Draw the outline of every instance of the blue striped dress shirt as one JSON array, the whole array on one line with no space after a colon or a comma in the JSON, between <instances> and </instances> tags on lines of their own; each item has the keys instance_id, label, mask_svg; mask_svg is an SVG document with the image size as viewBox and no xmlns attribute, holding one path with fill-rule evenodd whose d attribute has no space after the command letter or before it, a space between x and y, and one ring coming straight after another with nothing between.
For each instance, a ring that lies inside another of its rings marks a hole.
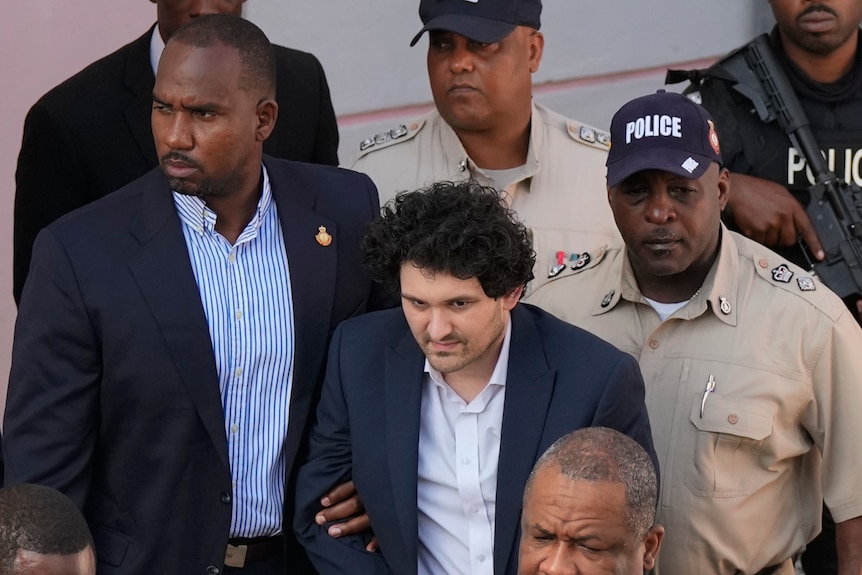
<instances>
[{"instance_id":1,"label":"blue striped dress shirt","mask_svg":"<svg viewBox=\"0 0 862 575\"><path fill-rule=\"evenodd\" d=\"M264 167L262 196L256 213L233 245L215 231L216 215L200 198L173 193L210 333L221 392L233 485L231 537L251 537L273 535L281 531L285 473L284 444L288 426L289 402L292 383L294 345L292 300L287 256L280 223L266 171Z\"/></svg>"}]
</instances>

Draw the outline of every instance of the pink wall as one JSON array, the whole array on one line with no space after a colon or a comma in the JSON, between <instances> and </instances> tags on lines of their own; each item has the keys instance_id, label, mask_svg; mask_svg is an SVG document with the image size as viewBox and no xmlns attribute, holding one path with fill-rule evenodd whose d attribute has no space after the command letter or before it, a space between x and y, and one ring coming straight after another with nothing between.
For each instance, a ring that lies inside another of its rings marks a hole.
<instances>
[{"instance_id":1,"label":"pink wall","mask_svg":"<svg viewBox=\"0 0 862 575\"><path fill-rule=\"evenodd\" d=\"M14 192L14 173L19 149L24 118L30 106L45 92L86 65L139 36L155 21L155 6L147 0L90 0L86 2L75 2L38 0L34 1L4 3L0 27L0 76L3 80L0 113L0 406L4 403L10 360L12 336L16 310L11 294L12 236L12 216Z\"/></svg>"}]
</instances>

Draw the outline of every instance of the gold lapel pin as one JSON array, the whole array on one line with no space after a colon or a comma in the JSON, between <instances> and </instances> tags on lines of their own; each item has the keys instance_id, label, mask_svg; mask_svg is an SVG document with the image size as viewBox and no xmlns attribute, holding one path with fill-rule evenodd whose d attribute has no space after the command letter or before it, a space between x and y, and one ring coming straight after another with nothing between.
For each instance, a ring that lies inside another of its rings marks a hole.
<instances>
[{"instance_id":1,"label":"gold lapel pin","mask_svg":"<svg viewBox=\"0 0 862 575\"><path fill-rule=\"evenodd\" d=\"M315 235L316 241L322 246L326 247L330 245L332 241L332 237L326 230L326 226L319 226L319 233Z\"/></svg>"}]
</instances>

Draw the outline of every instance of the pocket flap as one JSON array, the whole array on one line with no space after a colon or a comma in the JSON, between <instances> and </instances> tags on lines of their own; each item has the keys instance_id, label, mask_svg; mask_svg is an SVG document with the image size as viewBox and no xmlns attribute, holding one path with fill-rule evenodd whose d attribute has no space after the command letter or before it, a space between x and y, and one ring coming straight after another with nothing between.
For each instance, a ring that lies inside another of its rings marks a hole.
<instances>
[{"instance_id":1,"label":"pocket flap","mask_svg":"<svg viewBox=\"0 0 862 575\"><path fill-rule=\"evenodd\" d=\"M98 562L106 563L112 566L117 567L121 566L125 557L129 544L129 538L119 533L114 530L99 524L92 524L91 530L95 546L95 549Z\"/></svg>"},{"instance_id":2,"label":"pocket flap","mask_svg":"<svg viewBox=\"0 0 862 575\"><path fill-rule=\"evenodd\" d=\"M701 431L728 434L759 441L769 436L772 432L775 410L775 406L765 401L748 398L733 398L710 392L705 404L702 419L701 414L702 396L698 396L693 402L690 419L695 426Z\"/></svg>"}]
</instances>

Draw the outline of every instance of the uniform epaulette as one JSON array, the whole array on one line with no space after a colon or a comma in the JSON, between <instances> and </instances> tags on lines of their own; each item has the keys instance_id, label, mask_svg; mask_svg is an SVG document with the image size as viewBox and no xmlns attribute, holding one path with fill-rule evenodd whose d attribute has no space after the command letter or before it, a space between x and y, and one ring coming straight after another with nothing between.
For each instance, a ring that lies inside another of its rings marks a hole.
<instances>
[{"instance_id":1,"label":"uniform epaulette","mask_svg":"<svg viewBox=\"0 0 862 575\"><path fill-rule=\"evenodd\" d=\"M814 274L788 262L777 254L771 252L751 253L757 275L767 283L794 294L804 299L834 319L835 314L843 310L843 304L839 299L825 296L826 293L831 293L828 289Z\"/></svg>"},{"instance_id":2,"label":"uniform epaulette","mask_svg":"<svg viewBox=\"0 0 862 575\"><path fill-rule=\"evenodd\" d=\"M407 124L400 124L390 129L365 138L360 142L358 159L369 153L403 142L411 140L419 133L426 123L424 118Z\"/></svg>"},{"instance_id":3,"label":"uniform epaulette","mask_svg":"<svg viewBox=\"0 0 862 575\"><path fill-rule=\"evenodd\" d=\"M574 120L567 120L567 132L572 139L583 144L600 149L604 151L609 151L611 144L611 140L609 132L601 130Z\"/></svg>"},{"instance_id":4,"label":"uniform epaulette","mask_svg":"<svg viewBox=\"0 0 862 575\"><path fill-rule=\"evenodd\" d=\"M583 272L585 270L594 268L603 260L609 251L607 244L589 252L574 252L570 254L563 252L557 252L557 264L551 267L548 271L547 279L553 279Z\"/></svg>"}]
</instances>

